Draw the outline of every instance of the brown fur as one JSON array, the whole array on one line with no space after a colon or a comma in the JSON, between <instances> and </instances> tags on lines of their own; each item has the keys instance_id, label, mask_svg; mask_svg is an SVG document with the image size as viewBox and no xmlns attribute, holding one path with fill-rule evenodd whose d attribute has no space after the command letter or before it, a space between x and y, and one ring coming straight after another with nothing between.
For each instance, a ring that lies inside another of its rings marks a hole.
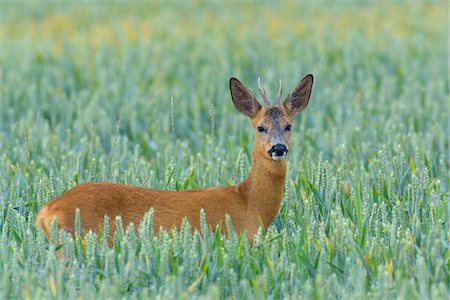
<instances>
[{"instance_id":1,"label":"brown fur","mask_svg":"<svg viewBox=\"0 0 450 300\"><path fill-rule=\"evenodd\" d=\"M75 210L79 208L80 212L82 234L90 230L97 233L105 215L109 216L110 224L110 238L115 230L114 220L116 216L121 216L125 227L132 222L137 227L145 215L153 206L154 212L154 230L158 231L160 227L169 229L175 226L180 227L183 218L187 218L193 228L199 228L201 208L205 211L207 224L214 229L217 224L223 223L226 213L231 217L234 229L238 234L246 232L247 237L251 242L260 224L267 228L275 217L279 209L282 197L287 167L287 159L277 161L272 159L266 151L272 147L270 143L270 130L274 126L282 127L291 122L296 108L290 109L292 105L288 96L283 106L276 106L277 120L273 121L273 113L268 112L275 107L263 107L259 105L253 95L237 80L233 79L230 82L233 100L237 109L245 115L250 116L251 124L255 129L262 124L268 128L267 135L255 134L255 144L252 154L252 166L248 178L238 185L226 187L213 187L204 189L175 192L156 190L132 186L102 182L91 182L79 185L47 203L41 208L37 217L37 225L41 227L48 239L50 230L50 224L53 218L57 219L58 228L74 233L75 217ZM283 139L287 148L289 141L290 133L283 133ZM235 88L238 92L233 95L233 80L238 83ZM306 87L312 88L312 75L311 84Z\"/></svg>"}]
</instances>

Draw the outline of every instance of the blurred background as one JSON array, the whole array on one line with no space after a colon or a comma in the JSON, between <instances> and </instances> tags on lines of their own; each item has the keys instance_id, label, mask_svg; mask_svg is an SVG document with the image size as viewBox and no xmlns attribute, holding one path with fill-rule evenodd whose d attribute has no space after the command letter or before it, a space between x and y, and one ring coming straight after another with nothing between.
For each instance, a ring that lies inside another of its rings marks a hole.
<instances>
[{"instance_id":1,"label":"blurred background","mask_svg":"<svg viewBox=\"0 0 450 300\"><path fill-rule=\"evenodd\" d=\"M124 1L112 4L90 4L30 2L24 10L20 4L5 3L0 14L0 66L1 85L0 136L4 146L10 139L15 125L28 130L29 144L36 147L52 135L61 151L72 150L93 126L104 151L111 150L110 140L120 119L119 131L131 146L141 143L143 155L150 157L174 139L184 140L192 153L201 152L205 135L211 133L211 106L214 110L216 142L242 147L247 151L252 147L248 142L252 133L244 118L234 111L228 89L228 79L233 76L238 78L257 94L256 78L260 77L270 97L275 97L278 79L282 79L285 95L306 73L313 73L316 79L310 108L297 120L300 124L295 130L301 148L297 152L323 153L328 158L332 158L335 148L345 143L364 157L379 144L400 145L409 153L418 145L444 153L449 140L443 136L446 120L448 93L447 10L444 2L417 1L412 5L402 2L361 3L357 2L311 4L289 1L282 3L180 1L137 3Z\"/></svg>"}]
</instances>

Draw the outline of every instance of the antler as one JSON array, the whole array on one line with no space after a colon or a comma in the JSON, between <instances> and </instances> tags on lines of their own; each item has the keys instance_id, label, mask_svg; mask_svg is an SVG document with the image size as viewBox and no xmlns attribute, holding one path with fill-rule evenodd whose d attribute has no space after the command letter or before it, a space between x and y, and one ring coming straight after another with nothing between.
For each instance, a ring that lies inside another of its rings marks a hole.
<instances>
[{"instance_id":1,"label":"antler","mask_svg":"<svg viewBox=\"0 0 450 300\"><path fill-rule=\"evenodd\" d=\"M261 95L266 105L269 106L271 105L268 99L264 89L261 84L261 81L259 77L258 78L258 87Z\"/></svg>"},{"instance_id":2,"label":"antler","mask_svg":"<svg viewBox=\"0 0 450 300\"><path fill-rule=\"evenodd\" d=\"M282 93L282 86L281 79L279 79L279 84L278 93L276 98L275 105L280 105L280 100Z\"/></svg>"}]
</instances>

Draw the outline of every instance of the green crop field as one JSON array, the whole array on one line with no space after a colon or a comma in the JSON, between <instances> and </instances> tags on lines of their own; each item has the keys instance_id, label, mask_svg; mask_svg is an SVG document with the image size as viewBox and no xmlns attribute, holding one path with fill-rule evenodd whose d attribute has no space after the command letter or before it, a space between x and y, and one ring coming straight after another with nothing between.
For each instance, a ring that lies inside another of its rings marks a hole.
<instances>
[{"instance_id":1,"label":"green crop field","mask_svg":"<svg viewBox=\"0 0 450 300\"><path fill-rule=\"evenodd\" d=\"M0 12L0 299L186 299L448 299L450 295L450 145L448 55L448 4L444 1L379 1L296 3L217 1L155 1L150 3L121 1L114 4L30 1L26 3L2 2ZM167 190L176 190L237 184L248 175L254 133L247 119L234 109L228 87L229 77L237 77L256 94L258 76L273 99L280 78L286 94L308 72L316 76L309 107L296 117L289 152L288 172L281 208L267 232L259 231L251 248L246 239L235 235L223 236L203 223L200 231L191 232L188 223L172 230L152 233L152 214L148 214L136 232L132 227L117 231L111 248L103 235L71 236L52 227L50 243L35 225L37 212L44 203L78 184L90 181L107 181Z\"/></svg>"}]
</instances>

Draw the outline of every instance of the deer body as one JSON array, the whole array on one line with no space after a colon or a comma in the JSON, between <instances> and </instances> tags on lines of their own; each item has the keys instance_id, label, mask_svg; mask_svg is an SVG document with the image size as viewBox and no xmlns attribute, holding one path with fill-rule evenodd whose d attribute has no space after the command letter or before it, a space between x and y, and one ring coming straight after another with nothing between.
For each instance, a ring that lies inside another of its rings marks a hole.
<instances>
[{"instance_id":1,"label":"deer body","mask_svg":"<svg viewBox=\"0 0 450 300\"><path fill-rule=\"evenodd\" d=\"M115 230L114 217L121 216L125 228L131 222L137 227L147 212L152 208L154 209L154 230L158 231L160 227L169 229L175 226L180 227L182 220L186 217L193 228L199 228L201 208L205 211L207 224L214 229L216 225L224 222L226 213L230 216L236 234L245 233L251 242L261 223L266 229L275 217L279 209L282 197L287 169L287 149L293 115L304 108L308 103L312 86L312 75L307 75L290 93L283 105L278 105L281 94L281 82L276 104L271 106L261 86L260 91L267 106L262 107L251 93L244 85L234 78L230 79L230 88L234 104L238 111L249 117L252 125L256 130L254 148L252 154L252 166L249 176L241 184L225 187L215 187L177 192L156 190L126 185L101 182L92 182L79 185L45 204L38 213L37 222L49 239L51 221L56 217L58 228L75 233L75 211L79 208L82 233L86 233L90 230L97 233L105 215L109 217L111 238Z\"/></svg>"}]
</instances>

